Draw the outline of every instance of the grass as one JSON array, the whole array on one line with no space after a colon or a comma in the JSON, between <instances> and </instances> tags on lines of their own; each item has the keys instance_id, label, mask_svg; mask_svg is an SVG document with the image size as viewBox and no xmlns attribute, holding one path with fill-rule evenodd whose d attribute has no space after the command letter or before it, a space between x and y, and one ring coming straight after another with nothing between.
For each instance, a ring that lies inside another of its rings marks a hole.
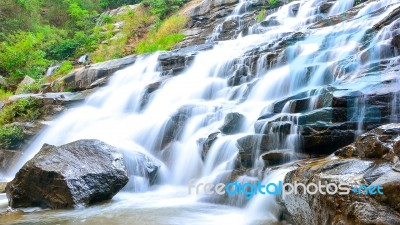
<instances>
[{"instance_id":1,"label":"grass","mask_svg":"<svg viewBox=\"0 0 400 225\"><path fill-rule=\"evenodd\" d=\"M138 54L148 53L157 51L162 50L169 50L175 45L181 41L186 35L180 33L186 24L187 20L187 17L180 15L175 15L168 18L159 25L158 30L157 27L154 30L150 31L146 38L139 42L135 49Z\"/></svg>"}]
</instances>

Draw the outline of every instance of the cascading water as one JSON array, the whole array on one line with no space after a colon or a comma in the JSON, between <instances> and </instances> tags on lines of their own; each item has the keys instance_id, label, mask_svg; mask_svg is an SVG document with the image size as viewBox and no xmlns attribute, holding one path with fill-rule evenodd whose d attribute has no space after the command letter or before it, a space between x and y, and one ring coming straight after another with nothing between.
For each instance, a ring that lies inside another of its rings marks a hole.
<instances>
[{"instance_id":1,"label":"cascading water","mask_svg":"<svg viewBox=\"0 0 400 225\"><path fill-rule=\"evenodd\" d=\"M215 181L220 174L230 174L234 167L234 161L239 150L236 144L237 139L257 133L253 126L260 116L271 114L270 118L266 117L260 133L270 136L273 150L297 150L299 115L288 102L275 113L276 102L291 96L301 95L303 99L310 99L307 110L316 109L318 97L328 85L334 86L351 81L352 75L366 66L360 60L354 59L367 31L383 18L400 5L398 1L381 1L364 4L358 14L353 16L344 23L334 23L318 28L313 27L314 22L321 19L318 7L325 1L317 0L293 1L267 16L264 21L276 20L278 26L262 27L257 23L249 29L251 35L217 43L212 49L198 53L190 66L181 74L166 80L157 91L152 94L146 106L142 107L141 97L148 85L158 81L162 75L157 71L159 53L139 57L135 64L115 73L108 85L90 96L83 105L70 110L59 118L32 143L18 163L9 173L10 178L39 150L44 143L59 145L80 139L99 139L120 148L127 156L133 151L140 151L160 162L161 168L158 190L153 190L142 178L141 170L134 167L135 162L127 160L130 176L134 177L134 185L137 191L151 191L156 196L165 200L154 199L154 201L167 202L169 198L163 196L159 190L170 190L171 185L181 192L176 186L185 185L192 179ZM238 112L246 118L238 133L233 135L220 134L203 161L198 146L198 140L218 131L224 121L225 116L231 112ZM254 75L245 59L245 54L255 49L263 50L273 49L262 54L258 61ZM170 127L171 121L178 121L182 129L174 141L166 143L163 137ZM257 212L264 207L261 195L247 205L246 212ZM241 1L227 20L240 18L250 1ZM246 79L240 80L237 85L227 85L231 75L243 69ZM282 180L287 169L266 175L265 181ZM349 6L338 1L329 14L334 15L344 12ZM290 128L283 132L282 127L275 128L270 125L278 121ZM182 191L175 200L184 204L194 204L193 198L189 202L182 200ZM269 57L276 50L276 62L266 65ZM276 211L271 207L268 219L276 220ZM279 45L280 41L292 39L295 43L284 46ZM211 40L217 40L220 27L214 30ZM234 222L243 224L244 220L234 217ZM255 160L259 160L260 152L254 152ZM383 7L387 8L382 12L370 14ZM300 4L296 13L292 9L296 4ZM254 162L254 170L261 166L258 162ZM293 38L291 34L301 34L300 38ZM138 194L139 198L147 195Z\"/></svg>"}]
</instances>

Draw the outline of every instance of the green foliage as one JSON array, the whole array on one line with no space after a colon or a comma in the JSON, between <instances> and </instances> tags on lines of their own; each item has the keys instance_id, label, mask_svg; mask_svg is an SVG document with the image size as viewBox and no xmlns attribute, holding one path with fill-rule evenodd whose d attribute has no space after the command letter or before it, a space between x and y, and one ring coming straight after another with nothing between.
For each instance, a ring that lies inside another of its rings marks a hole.
<instances>
[{"instance_id":1,"label":"green foliage","mask_svg":"<svg viewBox=\"0 0 400 225\"><path fill-rule=\"evenodd\" d=\"M142 1L140 0L101 0L100 2L100 6L104 9L108 8L112 9L125 5L129 5L136 4Z\"/></svg>"},{"instance_id":2,"label":"green foliage","mask_svg":"<svg viewBox=\"0 0 400 225\"><path fill-rule=\"evenodd\" d=\"M24 135L23 130L15 126L10 126L4 127L6 126L0 126L0 148L7 149L12 149L17 147L24 139Z\"/></svg>"},{"instance_id":3,"label":"green foliage","mask_svg":"<svg viewBox=\"0 0 400 225\"><path fill-rule=\"evenodd\" d=\"M279 0L268 0L268 3L273 6L277 4Z\"/></svg>"},{"instance_id":4,"label":"green foliage","mask_svg":"<svg viewBox=\"0 0 400 225\"><path fill-rule=\"evenodd\" d=\"M262 9L258 14L256 18L257 23L260 23L265 17L267 11L264 9Z\"/></svg>"},{"instance_id":5,"label":"green foliage","mask_svg":"<svg viewBox=\"0 0 400 225\"><path fill-rule=\"evenodd\" d=\"M61 63L60 67L56 69L56 70L52 76L52 77L56 78L61 77L68 74L68 73L72 71L74 67L73 66L71 62L69 61L63 61L65 62Z\"/></svg>"},{"instance_id":6,"label":"green foliage","mask_svg":"<svg viewBox=\"0 0 400 225\"><path fill-rule=\"evenodd\" d=\"M38 82L34 82L36 83L28 84L24 84L19 86L16 91L16 94L34 93L39 93L42 89L41 84Z\"/></svg>"},{"instance_id":7,"label":"green foliage","mask_svg":"<svg viewBox=\"0 0 400 225\"><path fill-rule=\"evenodd\" d=\"M42 99L32 98L34 97L27 97L29 98L25 98L18 100L18 101L6 106L0 113L0 125L8 124L17 121L23 121L23 122L36 120L37 119L42 115L42 111L43 103Z\"/></svg>"},{"instance_id":8,"label":"green foliage","mask_svg":"<svg viewBox=\"0 0 400 225\"><path fill-rule=\"evenodd\" d=\"M13 92L4 90L2 89L0 89L0 101L4 101L8 99L9 97L13 95Z\"/></svg>"},{"instance_id":9,"label":"green foliage","mask_svg":"<svg viewBox=\"0 0 400 225\"><path fill-rule=\"evenodd\" d=\"M40 13L39 2L43 0L29 0L29 2L26 0L0 0L0 41L6 40L7 36L19 30L32 31L34 30L40 19Z\"/></svg>"},{"instance_id":10,"label":"green foliage","mask_svg":"<svg viewBox=\"0 0 400 225\"><path fill-rule=\"evenodd\" d=\"M144 4L150 7L150 11L161 19L165 18L167 16L173 12L179 9L186 1L187 0L143 0Z\"/></svg>"},{"instance_id":11,"label":"green foliage","mask_svg":"<svg viewBox=\"0 0 400 225\"><path fill-rule=\"evenodd\" d=\"M136 47L136 53L140 53L138 54L153 52L160 50L170 50L173 46L181 41L185 36L184 34L180 34L180 32L183 28L187 22L187 18L182 16L175 15L170 17L163 22L161 24L157 30L153 30L145 39L138 43Z\"/></svg>"},{"instance_id":12,"label":"green foliage","mask_svg":"<svg viewBox=\"0 0 400 225\"><path fill-rule=\"evenodd\" d=\"M28 75L33 78L36 79L42 76L48 65L49 61L45 59L45 52L41 50L41 46L43 39L43 34L35 34L28 32L19 32L13 35L10 35L10 41L1 43L0 48L0 69L7 71L8 75L8 80L11 84L16 85L24 76Z\"/></svg>"}]
</instances>

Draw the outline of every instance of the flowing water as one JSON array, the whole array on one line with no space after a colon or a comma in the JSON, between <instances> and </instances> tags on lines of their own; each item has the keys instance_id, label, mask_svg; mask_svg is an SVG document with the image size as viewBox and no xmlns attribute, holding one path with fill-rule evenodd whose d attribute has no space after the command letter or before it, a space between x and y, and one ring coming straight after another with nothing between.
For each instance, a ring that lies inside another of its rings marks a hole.
<instances>
[{"instance_id":1,"label":"flowing water","mask_svg":"<svg viewBox=\"0 0 400 225\"><path fill-rule=\"evenodd\" d=\"M186 185L192 179L214 181L219 175L231 172L238 149L235 140L250 134L256 134L253 125L261 115L270 114L275 101L298 94L311 99L308 110L315 110L317 98L327 86L349 85L361 90L364 84L354 75L370 66L375 57L363 63L356 55L368 30L379 21L400 5L398 0L371 1L361 5L360 12L342 23L329 23L320 29L311 26L322 17L317 8L324 0L304 1L293 1L267 16L264 21L276 20L280 26L264 27L257 23L249 29L251 35L240 35L237 39L217 42L213 49L200 52L189 67L180 75L169 79L153 94L144 109L141 104L141 97L148 86L161 78L158 60L159 53L139 57L135 64L115 73L107 86L102 88L89 97L82 105L69 110L57 119L52 126L42 132L29 147L17 164L9 173L10 180L24 163L35 155L44 143L59 145L82 139L98 139L118 147L128 156L133 150L143 152L161 163L158 186L150 187L133 160L127 160L127 165L135 187L126 188L110 202L83 209L32 212L16 220L24 224L95 224L106 222L110 224L212 224L229 223L233 224L262 223L266 224L276 221L279 214L273 196L258 196L247 203L241 208L200 202L201 196L188 196ZM298 31L306 36L285 47L278 55L276 64L266 65L267 53L260 57L251 82L229 87L226 80L240 67L249 67L244 58L245 53L253 49L278 48L278 41ZM298 113L293 112L288 102L277 115L267 118L266 122L277 119L290 124L289 134L284 135L268 126L263 127L266 133L271 135L274 149L295 151L298 147ZM234 135L219 135L203 162L197 141L217 131L224 121L225 116L231 112L241 113L246 119L239 133ZM183 112L187 115L181 136L165 148L159 140L168 128L171 117ZM288 170L283 169L266 174L264 182L281 181ZM248 1L242 0L228 19L240 18L247 10ZM337 15L349 9L348 1L339 1L333 7L329 14ZM290 9L300 2L297 14ZM253 169L261 168L262 162L256 161ZM371 46L364 51L379 51ZM387 40L381 39L382 34L376 34L378 41ZM215 39L219 32L217 27L214 31ZM394 97L393 104L397 104L398 97ZM362 105L358 113L363 114Z\"/></svg>"}]
</instances>

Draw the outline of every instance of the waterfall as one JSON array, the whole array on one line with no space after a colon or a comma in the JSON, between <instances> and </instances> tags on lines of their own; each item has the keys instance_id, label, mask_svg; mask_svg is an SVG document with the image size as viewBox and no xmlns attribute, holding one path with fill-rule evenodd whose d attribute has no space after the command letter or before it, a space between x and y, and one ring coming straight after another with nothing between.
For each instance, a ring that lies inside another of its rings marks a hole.
<instances>
[{"instance_id":1,"label":"waterfall","mask_svg":"<svg viewBox=\"0 0 400 225\"><path fill-rule=\"evenodd\" d=\"M329 13L330 16L339 14L343 13L352 7L354 7L353 6L355 2L354 0L337 0L330 10Z\"/></svg>"},{"instance_id":2,"label":"waterfall","mask_svg":"<svg viewBox=\"0 0 400 225\"><path fill-rule=\"evenodd\" d=\"M9 172L9 178L13 177L23 164L37 153L43 144L61 145L80 139L98 139L117 147L127 155L134 151L139 151L160 162L162 169L160 185L186 185L190 179L215 180L217 176L234 170L233 162L238 153L237 140L248 135L257 134L253 126L262 115L273 114L262 126L262 134L271 136L272 150L298 151L298 135L299 113L293 110L290 101L277 112L273 111L276 102L291 96L299 95L310 100L307 110L314 110L324 87L351 83L355 79L354 75L366 66L357 55L365 34L379 21L400 5L398 1L383 0L365 4L358 14L353 16L344 23L334 23L318 28L313 29L313 23L321 18L318 8L322 0L310 0L308 1L293 1L267 16L264 21L275 19L280 25L261 29L260 23L252 26L259 31L246 36L231 40L216 42L212 49L200 52L195 57L193 62L179 75L168 79L152 94L145 107L141 106L141 98L147 86L162 79L158 61L159 53L139 56L135 64L114 73L107 86L103 87L90 96L83 104L64 113L48 128L41 133L25 151L18 163ZM238 133L231 135L220 134L203 161L197 141L219 130L224 123L225 116L232 112L237 112L245 116L246 120ZM148 190L149 186L142 181L139 169L128 166L138 192ZM225 20L240 19L251 1L241 0L231 15ZM266 202L259 195L248 207L249 211L255 212L262 209L269 210L273 215L275 209L263 207ZM346 11L355 2L338 0L335 4L329 14L337 14ZM171 128L171 123L179 121L180 131L172 142L162 139ZM257 49L261 53L254 71L246 60L246 53ZM287 170L281 170L266 177L266 182L282 180ZM236 86L228 85L228 80L239 71L246 71ZM277 130L272 127L272 122L280 122L288 124L288 132L283 136L279 126ZM222 28L222 23L215 28L210 40L217 40ZM365 110L361 108L357 113L361 130ZM288 9L296 4L300 4L297 14L289 13ZM295 43L289 43L293 34L300 34L301 38L294 38ZM388 9L381 13L369 14L383 7ZM258 161L261 153L256 147L254 154ZM275 53L275 62L269 61L269 57ZM396 96L392 102L397 105L400 97ZM256 169L261 165L256 162L252 167ZM279 43L283 40L287 40L282 47ZM399 108L392 107L397 114ZM273 50L263 52L267 47ZM368 50L376 52L371 46Z\"/></svg>"}]
</instances>

